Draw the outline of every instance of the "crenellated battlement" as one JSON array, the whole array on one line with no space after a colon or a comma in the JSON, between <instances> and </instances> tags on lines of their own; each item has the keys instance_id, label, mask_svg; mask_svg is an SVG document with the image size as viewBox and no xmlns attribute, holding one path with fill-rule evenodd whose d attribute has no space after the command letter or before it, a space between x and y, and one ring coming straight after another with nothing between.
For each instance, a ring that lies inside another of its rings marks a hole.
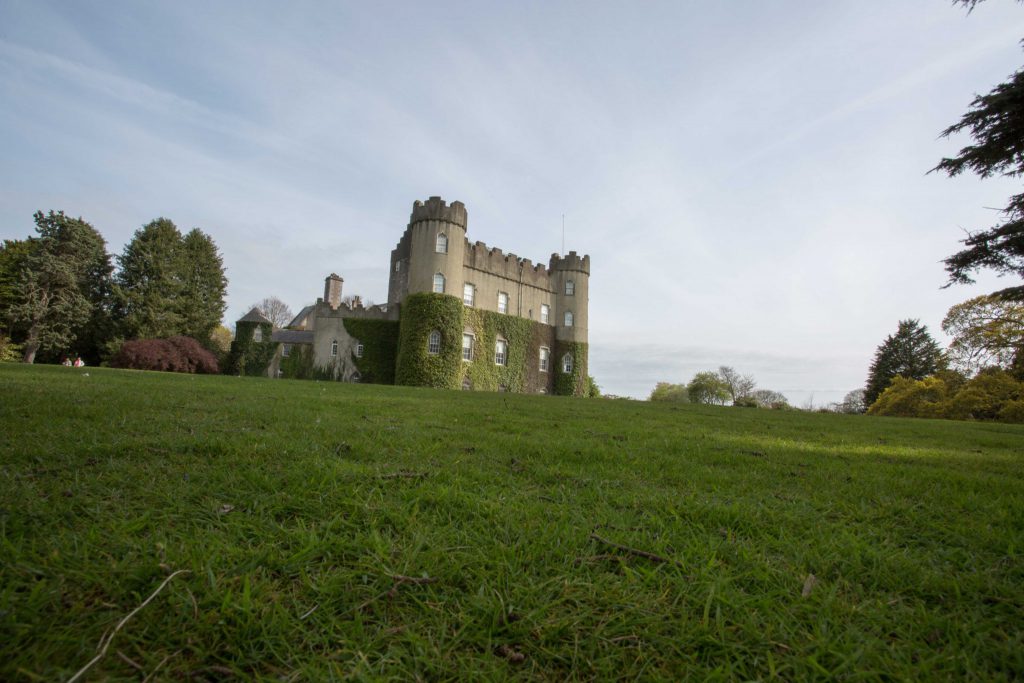
<instances>
[{"instance_id":1,"label":"crenellated battlement","mask_svg":"<svg viewBox=\"0 0 1024 683\"><path fill-rule=\"evenodd\" d=\"M524 283L544 289L551 289L550 276L547 268L542 264L534 264L530 259L522 258L513 253L506 254L498 247L488 247L485 243L478 241L471 245L467 239L464 254L464 266L515 281L522 279Z\"/></svg>"},{"instance_id":2,"label":"crenellated battlement","mask_svg":"<svg viewBox=\"0 0 1024 683\"><path fill-rule=\"evenodd\" d=\"M441 197L435 196L430 198L425 202L418 200L414 202L409 224L411 226L419 222L433 220L449 222L466 228L468 220L466 208L461 201L453 201L449 206Z\"/></svg>"},{"instance_id":3,"label":"crenellated battlement","mask_svg":"<svg viewBox=\"0 0 1024 683\"><path fill-rule=\"evenodd\" d=\"M590 258L588 254L581 257L574 251L570 251L567 255L561 256L556 253L552 254L549 264L550 271L561 270L569 270L582 272L588 275L590 274Z\"/></svg>"}]
</instances>

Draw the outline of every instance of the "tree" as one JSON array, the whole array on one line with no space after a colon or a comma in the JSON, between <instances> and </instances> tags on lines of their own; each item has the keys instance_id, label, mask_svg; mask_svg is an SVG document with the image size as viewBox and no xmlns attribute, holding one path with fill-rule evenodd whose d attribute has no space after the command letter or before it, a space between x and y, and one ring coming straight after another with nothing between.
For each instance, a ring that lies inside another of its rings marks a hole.
<instances>
[{"instance_id":1,"label":"tree","mask_svg":"<svg viewBox=\"0 0 1024 683\"><path fill-rule=\"evenodd\" d=\"M275 296L265 298L258 303L251 305L249 309L255 308L273 323L274 328L283 328L294 319L294 314L288 305Z\"/></svg>"},{"instance_id":2,"label":"tree","mask_svg":"<svg viewBox=\"0 0 1024 683\"><path fill-rule=\"evenodd\" d=\"M32 364L40 351L63 352L87 331L99 308L104 306L112 268L104 239L93 227L80 218L69 218L62 213L50 211L47 215L37 211L34 215L38 237L30 238L28 251L20 262L20 269L14 281L14 291L8 314L13 325L22 328L25 334L23 361Z\"/></svg>"},{"instance_id":3,"label":"tree","mask_svg":"<svg viewBox=\"0 0 1024 683\"><path fill-rule=\"evenodd\" d=\"M585 397L590 398L601 398L601 393L600 388L593 376L589 375L587 377L585 393Z\"/></svg>"},{"instance_id":4,"label":"tree","mask_svg":"<svg viewBox=\"0 0 1024 683\"><path fill-rule=\"evenodd\" d=\"M974 143L961 149L956 157L943 159L932 171L941 171L952 177L969 170L982 178L994 176L1018 177L1024 174L1024 70L1019 70L986 95L976 96L960 121L944 130L940 135L947 137L964 131L968 131ZM950 283L973 283L971 274L981 269L991 269L1000 274L1014 274L1024 278L1024 192L1011 197L1002 212L1002 221L986 230L970 233L963 243L966 248L944 260ZM1014 286L995 293L1007 299L1024 300L1024 286ZM960 4L971 10L982 0L954 0L955 4Z\"/></svg>"},{"instance_id":5,"label":"tree","mask_svg":"<svg viewBox=\"0 0 1024 683\"><path fill-rule=\"evenodd\" d=\"M683 384L673 384L666 382L659 382L652 391L649 400L653 402L676 402L685 403L689 402L689 397L687 391L687 386Z\"/></svg>"},{"instance_id":6,"label":"tree","mask_svg":"<svg viewBox=\"0 0 1024 683\"><path fill-rule=\"evenodd\" d=\"M25 265L26 260L32 251L34 243L31 238L23 240L5 240L0 248L0 328L10 332L15 332L13 322L10 316L11 310L17 299L18 286L17 282Z\"/></svg>"},{"instance_id":7,"label":"tree","mask_svg":"<svg viewBox=\"0 0 1024 683\"><path fill-rule=\"evenodd\" d=\"M1024 303L1007 300L995 295L983 295L951 307L942 323L942 330L953 338L949 350L949 356L954 366L971 376L985 367L1011 368L1018 353L1024 348Z\"/></svg>"},{"instance_id":8,"label":"tree","mask_svg":"<svg viewBox=\"0 0 1024 683\"><path fill-rule=\"evenodd\" d=\"M757 407L777 409L789 408L789 403L785 396L779 392L767 389L752 390L745 398L751 400Z\"/></svg>"},{"instance_id":9,"label":"tree","mask_svg":"<svg viewBox=\"0 0 1024 683\"><path fill-rule=\"evenodd\" d=\"M687 393L691 402L712 405L725 405L730 399L729 388L717 373L711 372L698 372L687 385Z\"/></svg>"},{"instance_id":10,"label":"tree","mask_svg":"<svg viewBox=\"0 0 1024 683\"><path fill-rule=\"evenodd\" d=\"M731 367L727 366L720 366L718 374L724 385L726 386L733 404L739 399L747 396L755 389L756 385L754 378L750 375L741 375Z\"/></svg>"},{"instance_id":11,"label":"tree","mask_svg":"<svg viewBox=\"0 0 1024 683\"><path fill-rule=\"evenodd\" d=\"M842 401L836 407L837 412L848 414L855 414L864 413L866 409L865 402L865 389L856 389L847 393Z\"/></svg>"},{"instance_id":12,"label":"tree","mask_svg":"<svg viewBox=\"0 0 1024 683\"><path fill-rule=\"evenodd\" d=\"M182 333L208 345L212 333L220 324L226 308L225 299L227 285L222 258L212 238L198 229L193 229L182 239L182 251L184 259L182 263L183 296L179 309L184 321Z\"/></svg>"},{"instance_id":13,"label":"tree","mask_svg":"<svg viewBox=\"0 0 1024 683\"><path fill-rule=\"evenodd\" d=\"M944 359L941 349L928 332L926 327L921 325L918 320L907 319L899 322L897 332L887 337L877 349L870 368L864 398L865 406L871 406L896 376L920 380L944 367Z\"/></svg>"},{"instance_id":14,"label":"tree","mask_svg":"<svg viewBox=\"0 0 1024 683\"><path fill-rule=\"evenodd\" d=\"M167 338L179 335L190 336L209 344L211 332L219 325L225 308L224 297L227 285L222 260L212 239L196 228L183 237L173 222L165 218L158 218L137 231L119 258L120 268L117 278L118 305L124 338Z\"/></svg>"}]
</instances>

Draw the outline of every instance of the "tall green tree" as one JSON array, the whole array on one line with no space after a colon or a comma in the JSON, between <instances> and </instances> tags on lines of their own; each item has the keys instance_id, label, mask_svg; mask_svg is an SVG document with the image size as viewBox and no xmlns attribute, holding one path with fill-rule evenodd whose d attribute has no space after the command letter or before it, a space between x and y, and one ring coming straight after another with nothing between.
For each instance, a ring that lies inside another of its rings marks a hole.
<instances>
[{"instance_id":1,"label":"tall green tree","mask_svg":"<svg viewBox=\"0 0 1024 683\"><path fill-rule=\"evenodd\" d=\"M713 405L725 405L731 398L729 387L716 372L698 372L687 385L687 392L690 402Z\"/></svg>"},{"instance_id":2,"label":"tall green tree","mask_svg":"<svg viewBox=\"0 0 1024 683\"><path fill-rule=\"evenodd\" d=\"M898 376L918 380L933 374L944 367L945 361L941 348L928 331L918 320L908 319L899 322L897 332L888 336L878 348L871 364L864 395L864 405L870 407L889 385L893 378Z\"/></svg>"},{"instance_id":3,"label":"tall green tree","mask_svg":"<svg viewBox=\"0 0 1024 683\"><path fill-rule=\"evenodd\" d=\"M220 324L226 308L225 299L227 284L223 261L212 238L198 229L193 229L183 237L182 248L184 258L182 304L181 313L184 320L183 333L207 345L214 331Z\"/></svg>"},{"instance_id":4,"label":"tall green tree","mask_svg":"<svg viewBox=\"0 0 1024 683\"><path fill-rule=\"evenodd\" d=\"M38 236L29 240L28 253L24 257L14 285L15 290L9 312L12 324L24 330L24 362L33 363L40 351L55 354L77 350L68 348L89 334L92 325L102 318L110 283L112 267L104 239L93 227L80 218L69 218L63 212L37 212L34 216Z\"/></svg>"},{"instance_id":5,"label":"tall green tree","mask_svg":"<svg viewBox=\"0 0 1024 683\"><path fill-rule=\"evenodd\" d=\"M969 170L984 179L993 176L1020 177L1024 174L1024 70L1019 70L987 94L976 96L960 121L944 130L941 135L945 137L967 131L973 143L963 147L955 157L944 158L932 171L941 171L952 177ZM1011 196L1002 212L1002 220L990 228L970 233L964 241L965 248L944 260L950 283L973 283L972 274L982 269L990 269L1002 275L1007 274L1024 278L1024 193ZM1001 290L995 294L1007 299L1024 300L1024 286L1019 285ZM960 4L971 10L982 0L955 0L954 4Z\"/></svg>"},{"instance_id":6,"label":"tall green tree","mask_svg":"<svg viewBox=\"0 0 1024 683\"><path fill-rule=\"evenodd\" d=\"M16 325L11 317L11 311L17 300L18 286L18 280L25 265L27 257L32 253L33 243L30 238L22 240L5 240L0 248L0 333L19 339L24 339L23 330L16 329Z\"/></svg>"},{"instance_id":7,"label":"tall green tree","mask_svg":"<svg viewBox=\"0 0 1024 683\"><path fill-rule=\"evenodd\" d=\"M137 231L119 258L120 268L117 278L118 310L121 321L121 334L126 338L166 338L177 335L187 335L208 345L212 333L220 323L225 307L224 299L227 285L222 259L212 238L196 228L183 236L173 222L165 218L158 218Z\"/></svg>"}]
</instances>

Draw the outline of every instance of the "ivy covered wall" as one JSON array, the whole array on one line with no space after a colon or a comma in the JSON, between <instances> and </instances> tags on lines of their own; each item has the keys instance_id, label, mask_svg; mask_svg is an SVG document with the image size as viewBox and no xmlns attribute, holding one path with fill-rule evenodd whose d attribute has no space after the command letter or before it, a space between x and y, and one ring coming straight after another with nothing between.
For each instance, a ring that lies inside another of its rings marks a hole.
<instances>
[{"instance_id":1,"label":"ivy covered wall","mask_svg":"<svg viewBox=\"0 0 1024 683\"><path fill-rule=\"evenodd\" d=\"M254 376L264 376L276 350L277 344L271 342L272 324L268 323L244 322L239 321L236 325L235 338L232 342L225 369L226 374ZM261 332L262 341L254 341L255 332L258 327Z\"/></svg>"},{"instance_id":2,"label":"ivy covered wall","mask_svg":"<svg viewBox=\"0 0 1024 683\"><path fill-rule=\"evenodd\" d=\"M423 292L410 295L402 304L401 310L395 382L400 385L421 386L456 389L461 388L461 351L463 302L459 299L449 295ZM440 353L433 355L427 352L429 333L436 329L441 335Z\"/></svg>"},{"instance_id":3,"label":"ivy covered wall","mask_svg":"<svg viewBox=\"0 0 1024 683\"><path fill-rule=\"evenodd\" d=\"M588 388L588 370L587 366L588 344L581 342L556 342L552 369L555 374L554 387L554 393L560 395L586 396ZM573 360L571 373L563 373L563 359L566 354L570 355Z\"/></svg>"},{"instance_id":4,"label":"ivy covered wall","mask_svg":"<svg viewBox=\"0 0 1024 683\"><path fill-rule=\"evenodd\" d=\"M395 384L396 368L400 328L398 322L385 320L345 318L343 322L346 331L364 345L363 358L355 358L355 363L360 375L360 383Z\"/></svg>"}]
</instances>

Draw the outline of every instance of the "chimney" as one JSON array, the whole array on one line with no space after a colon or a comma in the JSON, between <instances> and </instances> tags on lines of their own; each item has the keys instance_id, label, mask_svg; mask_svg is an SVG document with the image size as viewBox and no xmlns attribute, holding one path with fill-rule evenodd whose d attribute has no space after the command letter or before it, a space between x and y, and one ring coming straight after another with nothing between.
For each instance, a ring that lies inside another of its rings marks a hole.
<instances>
[{"instance_id":1,"label":"chimney","mask_svg":"<svg viewBox=\"0 0 1024 683\"><path fill-rule=\"evenodd\" d=\"M357 295L352 297L352 309L364 308L360 296Z\"/></svg>"},{"instance_id":2,"label":"chimney","mask_svg":"<svg viewBox=\"0 0 1024 683\"><path fill-rule=\"evenodd\" d=\"M325 279L324 299L334 311L337 309L341 303L343 279L335 273L333 273Z\"/></svg>"}]
</instances>

